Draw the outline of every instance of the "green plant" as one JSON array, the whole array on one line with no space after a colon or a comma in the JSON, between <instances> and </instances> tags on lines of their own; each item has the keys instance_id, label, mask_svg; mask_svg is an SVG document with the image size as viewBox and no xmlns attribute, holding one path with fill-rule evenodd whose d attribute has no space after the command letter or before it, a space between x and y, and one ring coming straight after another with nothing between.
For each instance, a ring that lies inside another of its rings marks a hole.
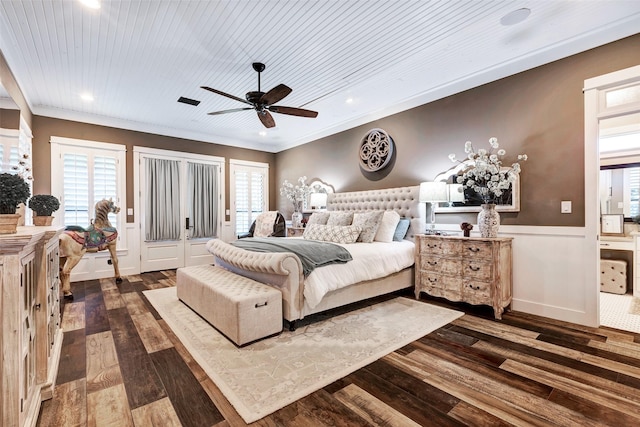
<instances>
[{"instance_id":1,"label":"green plant","mask_svg":"<svg viewBox=\"0 0 640 427\"><path fill-rule=\"evenodd\" d=\"M34 195L29 201L28 206L39 216L50 216L53 212L58 210L60 206L58 199L54 196L50 195Z\"/></svg>"},{"instance_id":2,"label":"green plant","mask_svg":"<svg viewBox=\"0 0 640 427\"><path fill-rule=\"evenodd\" d=\"M30 195L30 189L28 184L20 176L7 173L0 173L0 214L15 214L18 205L26 202Z\"/></svg>"}]
</instances>

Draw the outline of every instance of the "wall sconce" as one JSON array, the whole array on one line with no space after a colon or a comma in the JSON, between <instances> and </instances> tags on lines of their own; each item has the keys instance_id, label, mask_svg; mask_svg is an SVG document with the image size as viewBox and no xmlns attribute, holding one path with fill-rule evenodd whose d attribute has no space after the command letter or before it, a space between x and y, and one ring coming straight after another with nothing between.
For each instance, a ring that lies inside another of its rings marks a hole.
<instances>
[{"instance_id":1,"label":"wall sconce","mask_svg":"<svg viewBox=\"0 0 640 427\"><path fill-rule=\"evenodd\" d=\"M437 203L449 201L449 191L446 182L424 182L420 184L419 198L419 202L430 203L430 222L431 226L427 233L434 233L435 229L435 204Z\"/></svg>"}]
</instances>

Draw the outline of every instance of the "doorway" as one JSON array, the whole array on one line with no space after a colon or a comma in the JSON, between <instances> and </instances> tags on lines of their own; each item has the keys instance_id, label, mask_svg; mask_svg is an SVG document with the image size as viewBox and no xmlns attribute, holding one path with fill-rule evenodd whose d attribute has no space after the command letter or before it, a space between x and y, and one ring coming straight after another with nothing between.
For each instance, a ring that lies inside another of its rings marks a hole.
<instances>
[{"instance_id":1,"label":"doorway","mask_svg":"<svg viewBox=\"0 0 640 427\"><path fill-rule=\"evenodd\" d=\"M640 333L640 258L639 254L640 244L640 184L640 66L638 66L590 79L585 81L585 190L585 229L593 230L599 245L593 253L598 270L595 291L597 295L597 313L600 325ZM610 274L615 270L616 276Z\"/></svg>"},{"instance_id":2,"label":"doorway","mask_svg":"<svg viewBox=\"0 0 640 427\"><path fill-rule=\"evenodd\" d=\"M210 239L218 237L222 231L224 178L224 159L216 157L138 147L134 147L134 163L137 167L136 209L139 214L140 232L140 272L178 268L186 266L213 263L213 257L206 249L206 244Z\"/></svg>"}]
</instances>

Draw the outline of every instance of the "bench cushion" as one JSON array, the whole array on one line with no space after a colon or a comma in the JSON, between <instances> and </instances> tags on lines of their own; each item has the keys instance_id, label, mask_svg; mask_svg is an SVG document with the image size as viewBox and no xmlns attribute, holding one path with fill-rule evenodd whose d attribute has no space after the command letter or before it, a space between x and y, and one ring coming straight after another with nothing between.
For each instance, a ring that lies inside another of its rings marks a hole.
<instances>
[{"instance_id":1,"label":"bench cushion","mask_svg":"<svg viewBox=\"0 0 640 427\"><path fill-rule=\"evenodd\" d=\"M627 286L627 277L626 273L627 265L626 261L622 260L601 259L600 263L601 277L600 281L601 285L600 290L604 292L620 294L625 294Z\"/></svg>"},{"instance_id":2,"label":"bench cushion","mask_svg":"<svg viewBox=\"0 0 640 427\"><path fill-rule=\"evenodd\" d=\"M256 340L281 332L283 324L282 311L282 296L279 290L251 279L236 274L217 266L203 265L179 268L176 277L178 298L211 324L228 338L238 345L243 345Z\"/></svg>"}]
</instances>

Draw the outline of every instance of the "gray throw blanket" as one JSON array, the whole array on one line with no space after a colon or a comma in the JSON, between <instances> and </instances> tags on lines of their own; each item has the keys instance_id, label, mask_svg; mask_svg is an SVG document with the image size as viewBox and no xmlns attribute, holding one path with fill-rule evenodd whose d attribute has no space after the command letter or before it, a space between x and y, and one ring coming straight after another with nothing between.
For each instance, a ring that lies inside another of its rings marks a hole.
<instances>
[{"instance_id":1,"label":"gray throw blanket","mask_svg":"<svg viewBox=\"0 0 640 427\"><path fill-rule=\"evenodd\" d=\"M351 255L344 247L331 243L311 240L297 239L288 239L272 237L264 238L245 238L237 240L230 244L247 250L259 252L291 252L298 256L302 264L304 277L306 277L317 267L338 263L345 263L353 259Z\"/></svg>"}]
</instances>

